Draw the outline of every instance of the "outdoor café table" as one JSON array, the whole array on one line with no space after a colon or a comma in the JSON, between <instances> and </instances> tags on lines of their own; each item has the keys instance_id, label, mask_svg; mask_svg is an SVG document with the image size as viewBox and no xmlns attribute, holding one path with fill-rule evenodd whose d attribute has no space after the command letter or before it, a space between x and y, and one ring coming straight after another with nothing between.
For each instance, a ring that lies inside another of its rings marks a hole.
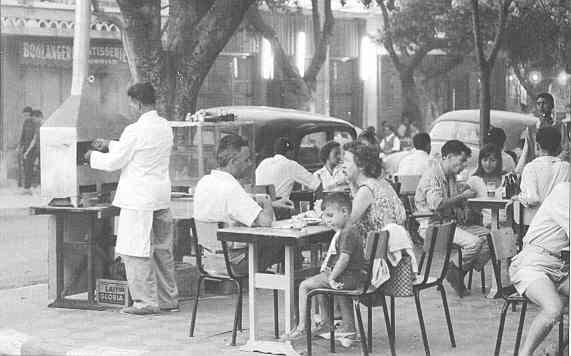
<instances>
[{"instance_id":1,"label":"outdoor caf\u00e9 table","mask_svg":"<svg viewBox=\"0 0 571 356\"><path fill-rule=\"evenodd\" d=\"M478 210L485 209L491 209L491 232L498 231L500 227L499 222L499 215L500 209L505 209L510 201L511 200L506 199L486 198L473 198L468 200L468 207ZM486 296L493 299L497 291L497 286L495 278L492 278L491 286L489 294Z\"/></svg>"},{"instance_id":2,"label":"outdoor caf\u00e9 table","mask_svg":"<svg viewBox=\"0 0 571 356\"><path fill-rule=\"evenodd\" d=\"M283 343L263 341L259 341L259 320L255 293L256 289L274 289L283 290L285 295L285 302L284 311L286 332L292 330L295 315L294 270L294 264L296 248L310 246L316 243L328 242L334 234L333 229L320 225L315 226L308 226L301 229L268 227L247 227L241 226L219 229L217 233L218 240L230 242L243 242L248 244L249 260L249 341L242 349L247 351L274 352L282 347ZM257 242L274 241L285 246L284 274L276 274L258 273L258 253L264 253L257 250Z\"/></svg>"}]
</instances>

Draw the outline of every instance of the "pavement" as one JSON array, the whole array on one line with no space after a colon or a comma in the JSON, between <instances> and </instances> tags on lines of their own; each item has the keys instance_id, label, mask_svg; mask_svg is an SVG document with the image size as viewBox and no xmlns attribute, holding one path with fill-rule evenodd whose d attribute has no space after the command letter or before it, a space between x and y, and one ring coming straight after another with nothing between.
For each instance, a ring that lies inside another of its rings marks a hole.
<instances>
[{"instance_id":1,"label":"pavement","mask_svg":"<svg viewBox=\"0 0 571 356\"><path fill-rule=\"evenodd\" d=\"M9 180L7 184L0 186L0 217L17 216L23 216L31 214L29 207L43 204L40 195L39 187L32 188L31 193L33 194L24 194L23 188L18 187L16 180Z\"/></svg>"},{"instance_id":2,"label":"pavement","mask_svg":"<svg viewBox=\"0 0 571 356\"><path fill-rule=\"evenodd\" d=\"M21 288L0 290L0 355L79 355L83 356L118 355L257 355L261 354L240 351L239 347L247 342L248 330L238 334L238 346L229 346L234 311L235 295L201 297L198 310L195 337L187 337L193 299L182 300L180 312L148 316L137 316L122 314L116 309L94 311L48 308L47 284L41 284ZM436 290L427 290L420 295L432 355L492 355L494 347L502 301L486 299L478 290L473 290L471 295L461 299L457 297L448 289L448 295L457 347L451 348L439 294ZM396 327L398 355L424 355L424 351L413 298L398 298L396 304L397 318ZM386 331L381 308L375 308L373 312L373 355L389 355ZM260 309L268 313L261 313L262 339L272 340L273 334L272 298L270 293L260 292ZM517 313L509 312L504 333L502 354L512 353L519 314L519 308ZM550 351L557 341L555 327L537 355L554 354ZM313 342L314 355L327 355L329 342L317 337ZM337 355L361 355L359 343L346 348L337 343ZM306 352L305 339L293 342L293 348L300 356ZM527 311L525 330L537 312L536 306L530 306ZM247 327L247 296L244 300L244 323ZM283 333L283 321L279 325Z\"/></svg>"}]
</instances>

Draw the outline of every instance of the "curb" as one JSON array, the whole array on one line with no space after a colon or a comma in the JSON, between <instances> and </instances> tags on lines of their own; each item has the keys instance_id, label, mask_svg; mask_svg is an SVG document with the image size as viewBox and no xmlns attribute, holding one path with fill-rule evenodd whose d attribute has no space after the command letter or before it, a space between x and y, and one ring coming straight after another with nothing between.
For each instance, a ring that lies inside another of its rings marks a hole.
<instances>
[{"instance_id":1,"label":"curb","mask_svg":"<svg viewBox=\"0 0 571 356\"><path fill-rule=\"evenodd\" d=\"M42 355L65 356L93 356L97 355L120 356L146 356L152 354L144 350L124 349L107 346L84 346L77 348L59 344L38 340L28 335L12 329L0 329L0 356L31 356Z\"/></svg>"}]
</instances>

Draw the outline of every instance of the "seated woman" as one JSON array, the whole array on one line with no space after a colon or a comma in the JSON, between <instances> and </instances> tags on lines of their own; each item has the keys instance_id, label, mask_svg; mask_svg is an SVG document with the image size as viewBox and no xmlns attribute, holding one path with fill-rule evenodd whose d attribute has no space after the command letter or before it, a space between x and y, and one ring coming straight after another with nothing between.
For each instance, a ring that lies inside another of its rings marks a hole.
<instances>
[{"instance_id":1,"label":"seated woman","mask_svg":"<svg viewBox=\"0 0 571 356\"><path fill-rule=\"evenodd\" d=\"M491 144L487 144L480 150L477 169L472 176L468 179L467 184L471 190L475 192L477 198L483 198L488 197L489 191L499 189L502 184L505 173L502 168L502 159L501 150L498 146ZM482 211L484 225L489 225L491 222L491 216L489 210L487 209ZM500 210L500 220L506 222L505 210Z\"/></svg>"},{"instance_id":2,"label":"seated woman","mask_svg":"<svg viewBox=\"0 0 571 356\"><path fill-rule=\"evenodd\" d=\"M341 158L341 147L339 143L334 141L329 141L321 148L320 155L320 159L325 165L320 169L313 173L321 181L324 192L343 191L349 188L341 164L340 166Z\"/></svg>"},{"instance_id":3,"label":"seated woman","mask_svg":"<svg viewBox=\"0 0 571 356\"><path fill-rule=\"evenodd\" d=\"M384 179L379 179L382 173L381 162L374 149L359 142L352 142L344 145L343 166L353 192L353 201L351 217L351 222L357 226L361 236L366 236L368 232L380 230L389 223L404 224L406 213L402 202L390 184Z\"/></svg>"}]
</instances>

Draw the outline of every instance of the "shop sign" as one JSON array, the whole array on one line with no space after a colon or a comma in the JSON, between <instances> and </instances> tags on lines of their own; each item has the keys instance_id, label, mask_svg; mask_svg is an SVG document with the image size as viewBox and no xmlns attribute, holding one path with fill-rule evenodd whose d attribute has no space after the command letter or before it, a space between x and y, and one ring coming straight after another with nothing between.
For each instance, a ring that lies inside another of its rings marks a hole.
<instances>
[{"instance_id":1,"label":"shop sign","mask_svg":"<svg viewBox=\"0 0 571 356\"><path fill-rule=\"evenodd\" d=\"M21 41L21 58L24 63L35 64L44 63L59 64L71 64L73 56L73 46L65 43L49 41ZM127 63L126 55L121 45L106 45L96 44L90 46L89 61L90 64L112 64Z\"/></svg>"},{"instance_id":2,"label":"shop sign","mask_svg":"<svg viewBox=\"0 0 571 356\"><path fill-rule=\"evenodd\" d=\"M97 279L97 285L96 290L97 300L99 304L111 306L126 307L129 303L129 292L128 285L127 281L112 280L106 279Z\"/></svg>"}]
</instances>

